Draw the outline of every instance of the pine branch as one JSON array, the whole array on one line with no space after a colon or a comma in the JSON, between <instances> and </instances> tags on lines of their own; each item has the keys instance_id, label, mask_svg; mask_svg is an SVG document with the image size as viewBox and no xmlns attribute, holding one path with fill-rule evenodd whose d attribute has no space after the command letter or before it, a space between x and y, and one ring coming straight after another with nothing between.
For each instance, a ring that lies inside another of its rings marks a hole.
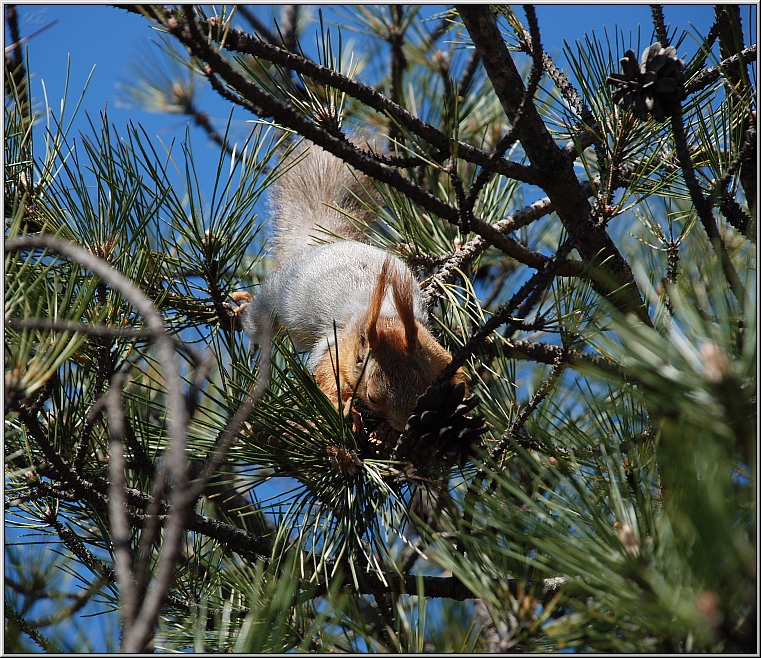
<instances>
[{"instance_id":1,"label":"pine branch","mask_svg":"<svg viewBox=\"0 0 761 658\"><path fill-rule=\"evenodd\" d=\"M685 86L685 94L689 96L709 86L718 80L729 70L740 61L747 62L752 62L756 61L757 51L757 45L753 44L741 52L734 55L722 61L717 65L701 72L695 75Z\"/></svg>"},{"instance_id":2,"label":"pine branch","mask_svg":"<svg viewBox=\"0 0 761 658\"><path fill-rule=\"evenodd\" d=\"M373 156L353 146L348 140L340 138L314 124L291 106L279 100L248 80L213 50L200 32L193 11L187 5L184 12L186 21L182 26L176 19L168 25L169 31L187 46L193 55L208 63L210 80L214 81L212 74L218 75L239 94L239 98L249 110L262 116L274 118L278 123L289 127L370 177L394 187L420 206L456 225L460 222L460 210L434 196ZM469 228L518 261L537 269L548 263L548 258L525 247L516 241L502 235L492 226L479 218L475 217L470 220ZM558 271L567 276L583 276L585 269L571 261L556 263ZM218 83L214 88L220 90Z\"/></svg>"},{"instance_id":3,"label":"pine branch","mask_svg":"<svg viewBox=\"0 0 761 658\"><path fill-rule=\"evenodd\" d=\"M757 147L757 135L755 115L751 114L748 118L748 125L738 152L727 168L724 174L714 185L707 204L714 206L717 196L721 197L720 209L731 225L746 235L751 225L751 219L742 209L736 201L727 191L732 178L748 163L755 162L755 155ZM748 200L749 207L753 207L753 195Z\"/></svg>"},{"instance_id":4,"label":"pine branch","mask_svg":"<svg viewBox=\"0 0 761 658\"><path fill-rule=\"evenodd\" d=\"M663 48L667 48L669 45L669 40L665 23L662 6L654 4L650 6L657 39Z\"/></svg>"},{"instance_id":5,"label":"pine branch","mask_svg":"<svg viewBox=\"0 0 761 658\"><path fill-rule=\"evenodd\" d=\"M549 259L544 267L536 272L532 276L513 296L510 300L498 308L491 318L473 332L463 347L454 354L452 360L440 374L436 382L437 385L450 380L457 369L463 365L468 357L498 328L504 324L509 326L504 338L508 339L518 329L523 327L522 319L527 317L535 305L558 274L554 262L562 262L567 253L573 248L574 241L569 237L559 248L553 257ZM515 312L517 317L512 317Z\"/></svg>"},{"instance_id":6,"label":"pine branch","mask_svg":"<svg viewBox=\"0 0 761 658\"><path fill-rule=\"evenodd\" d=\"M150 338L153 334L152 330L121 327L116 327L98 323L83 323L63 319L45 318L23 318L11 317L5 319L6 327L23 330L33 329L41 331L53 331L88 334L94 336L104 336L131 339L139 339Z\"/></svg>"},{"instance_id":7,"label":"pine branch","mask_svg":"<svg viewBox=\"0 0 761 658\"><path fill-rule=\"evenodd\" d=\"M489 154L466 143L454 140L368 86L357 82L335 71L240 31L231 29L225 32L224 50L255 56L301 74L332 88L345 93L383 115L387 115L414 134L423 139L446 155L456 153L458 157L483 167L491 161ZM538 184L533 168L503 160L496 164L496 173L530 184ZM172 18L177 19L177 14L171 9L160 12L149 5L114 5L120 8L137 13L145 11L148 16L163 23ZM201 32L208 33L208 22L197 19ZM211 39L218 39L212 31Z\"/></svg>"},{"instance_id":8,"label":"pine branch","mask_svg":"<svg viewBox=\"0 0 761 658\"><path fill-rule=\"evenodd\" d=\"M174 485L170 496L173 512L167 523L153 587L148 591L137 614L125 618L125 626L133 630L123 638L123 650L133 652L142 650L149 641L164 598L169 588L185 531L185 522L196 499L188 495L186 444L187 416L182 391L182 383L175 357L174 343L165 330L163 320L147 297L127 278L104 261L79 246L48 235L38 235L32 237L16 238L5 243L5 252L13 252L19 249L44 248L79 262L87 267L127 299L144 318L156 341L159 360L163 367L168 394L170 442L165 461L165 472L170 475ZM46 458L61 469L69 481L78 485L78 478L57 456L48 451Z\"/></svg>"},{"instance_id":9,"label":"pine branch","mask_svg":"<svg viewBox=\"0 0 761 658\"><path fill-rule=\"evenodd\" d=\"M187 530L202 534L225 544L228 549L251 561L270 556L272 547L271 541L231 525L194 512L187 523ZM107 515L107 496L110 486L109 480L89 474L82 475L82 486L76 498L72 499L69 492L70 486L54 466L38 463L35 469L40 476L57 477L64 481L59 484L41 482L37 484L45 495L72 501L85 501L105 516ZM124 488L128 505L144 510L157 506L159 511L157 514L143 514L129 511L130 520L137 528L143 528L154 520L159 527L163 527L171 517L172 507L164 501L157 501L147 493L131 487Z\"/></svg>"},{"instance_id":10,"label":"pine branch","mask_svg":"<svg viewBox=\"0 0 761 658\"><path fill-rule=\"evenodd\" d=\"M22 49L23 40L21 38L18 23L18 13L15 4L6 4L6 21L9 29L11 46L5 48L5 61L6 73L13 77L13 87L6 79L5 86L5 93L10 96L15 92L18 96L18 101L21 108L25 108L26 112L30 114L29 119L31 118L31 106L29 102L26 73Z\"/></svg>"},{"instance_id":11,"label":"pine branch","mask_svg":"<svg viewBox=\"0 0 761 658\"><path fill-rule=\"evenodd\" d=\"M269 556L269 549L267 543L253 537L250 533L235 527L195 513L187 529L204 534L221 542L230 550L250 560ZM463 600L477 597L454 577L425 576L424 581L426 595L435 598L448 598L456 600ZM389 584L384 585L380 583L360 585L359 590L349 589L361 594L404 592L416 592L418 576L411 574L401 575L393 573L384 574ZM114 572L81 546L72 534L56 522L62 539L72 551L110 581L114 582ZM125 488L128 504L146 508L150 503L150 496L129 487ZM101 478L87 476L95 489L103 492L108 491L109 483ZM163 510L158 519L161 526L170 519L171 509L164 504ZM130 513L131 521L138 527L142 527L146 520L146 516ZM558 579L549 578L544 581L548 592L554 590L558 585ZM327 593L327 585L320 585L312 596L322 596ZM532 584L511 579L510 588L517 588ZM47 486L46 494L58 497L63 491ZM328 560L327 569L331 570L335 567Z\"/></svg>"},{"instance_id":12,"label":"pine branch","mask_svg":"<svg viewBox=\"0 0 761 658\"><path fill-rule=\"evenodd\" d=\"M435 598L443 598L462 601L479 597L455 577L427 576L422 576L423 589L426 597ZM417 593L419 575L413 574L398 575L392 572L385 575L388 581L387 586L379 582L372 584L361 584L359 589L350 588L349 590L361 594L396 593L413 594ZM535 583L531 580L520 581L515 579L495 579L493 585L506 585L514 597L519 591L533 587ZM542 592L548 600L557 594L564 584L563 578L552 577L541 580ZM321 585L314 591L314 596L324 596L327 590L326 586Z\"/></svg>"},{"instance_id":13,"label":"pine branch","mask_svg":"<svg viewBox=\"0 0 761 658\"><path fill-rule=\"evenodd\" d=\"M559 355L563 353L563 348L551 344L528 340L513 339L504 345L495 341L487 343L486 357L490 351L498 349L509 357L514 358L527 359L541 363L550 364L555 363ZM608 372L612 375L624 376L624 371L619 365L601 356L570 349L565 351L565 357L570 367L587 367L592 366L598 369Z\"/></svg>"},{"instance_id":14,"label":"pine branch","mask_svg":"<svg viewBox=\"0 0 761 658\"><path fill-rule=\"evenodd\" d=\"M401 107L402 87L404 72L407 66L407 59L404 52L404 36L403 19L404 5L396 4L389 7L392 17L392 24L388 26L386 39L389 44L391 61L389 63L391 93L390 100L393 105ZM389 122L389 131L388 136L390 144L400 143L402 139L402 132L392 118Z\"/></svg>"},{"instance_id":15,"label":"pine branch","mask_svg":"<svg viewBox=\"0 0 761 658\"><path fill-rule=\"evenodd\" d=\"M29 622L22 617L15 609L10 602L6 599L4 603L4 607L5 617L9 623L15 626L21 631L27 635L39 646L45 651L50 653L59 654L64 653L55 644L31 626Z\"/></svg>"},{"instance_id":16,"label":"pine branch","mask_svg":"<svg viewBox=\"0 0 761 658\"><path fill-rule=\"evenodd\" d=\"M295 50L297 43L297 39L298 33L297 29L299 8L299 4L287 4L282 7L281 18L282 27L281 30L283 47L290 51Z\"/></svg>"},{"instance_id":17,"label":"pine branch","mask_svg":"<svg viewBox=\"0 0 761 658\"><path fill-rule=\"evenodd\" d=\"M263 22L259 20L252 10L245 5L239 4L240 5L235 5L236 9L249 23L255 31L262 35L268 42L274 45L282 45L282 40L274 35ZM114 5L125 9L126 7L118 5Z\"/></svg>"},{"instance_id":18,"label":"pine branch","mask_svg":"<svg viewBox=\"0 0 761 658\"><path fill-rule=\"evenodd\" d=\"M529 73L528 84L523 92L523 95L513 115L507 114L512 127L503 137L491 155L490 165L483 167L468 191L467 201L469 214L477 197L494 172L496 162L500 160L517 139L520 132L520 125L529 105L533 105L533 99L541 79L543 68L542 62L543 52L539 28L533 6L529 5L523 5L530 25L532 66Z\"/></svg>"},{"instance_id":19,"label":"pine branch","mask_svg":"<svg viewBox=\"0 0 761 658\"><path fill-rule=\"evenodd\" d=\"M583 187L576 177L573 165L556 145L533 103L528 103L523 109L522 121L516 128L519 139L530 160L541 172L541 186L552 202L558 215L569 233L580 235L575 247L586 264L604 262L603 268L615 283L607 288L598 280L593 284L603 295L609 297L611 286L619 290L613 301L620 310L633 312L645 322L651 324L644 303L640 295L630 267L604 229L593 222L592 215ZM503 40L495 19L488 6L464 5L456 7L480 55L495 91L508 117L516 114L525 96L525 87Z\"/></svg>"},{"instance_id":20,"label":"pine branch","mask_svg":"<svg viewBox=\"0 0 761 658\"><path fill-rule=\"evenodd\" d=\"M508 429L506 436L491 449L490 459L496 461L505 449L508 437L517 440L524 428L525 423L530 415L546 397L554 386L563 369L567 366L568 349L564 347L558 349L552 364L552 369L539 386L527 404L522 406L519 413Z\"/></svg>"},{"instance_id":21,"label":"pine branch","mask_svg":"<svg viewBox=\"0 0 761 658\"><path fill-rule=\"evenodd\" d=\"M597 137L596 132L599 124L591 112L581 95L562 72L557 67L550 56L546 52L542 52L542 64L546 73L566 101L580 119L581 123L576 130L575 139L562 148L565 156L574 159L578 156L578 147L582 150L593 144L604 149L606 145ZM519 43L520 49L527 54L532 54L532 38L521 25L522 34Z\"/></svg>"}]
</instances>

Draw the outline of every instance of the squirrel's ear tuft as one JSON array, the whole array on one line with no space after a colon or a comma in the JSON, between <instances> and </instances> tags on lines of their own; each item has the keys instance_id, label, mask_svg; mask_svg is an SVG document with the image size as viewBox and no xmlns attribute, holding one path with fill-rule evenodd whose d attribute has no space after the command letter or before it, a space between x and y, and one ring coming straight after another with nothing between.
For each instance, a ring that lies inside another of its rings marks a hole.
<instances>
[{"instance_id":1,"label":"squirrel's ear tuft","mask_svg":"<svg viewBox=\"0 0 761 658\"><path fill-rule=\"evenodd\" d=\"M415 319L414 308L414 287L416 283L411 273L405 270L402 271L396 270L393 274L391 281L392 290L395 304L405 332L406 346L406 350L408 354L412 354L417 346L418 338L418 327Z\"/></svg>"}]
</instances>

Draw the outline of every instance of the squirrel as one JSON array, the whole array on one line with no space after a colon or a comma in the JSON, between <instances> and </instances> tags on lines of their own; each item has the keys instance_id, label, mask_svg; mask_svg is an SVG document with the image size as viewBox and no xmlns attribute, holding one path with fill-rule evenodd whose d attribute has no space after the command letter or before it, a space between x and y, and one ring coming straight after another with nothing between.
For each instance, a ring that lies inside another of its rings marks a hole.
<instances>
[{"instance_id":1,"label":"squirrel","mask_svg":"<svg viewBox=\"0 0 761 658\"><path fill-rule=\"evenodd\" d=\"M427 327L427 317L418 282L404 261L369 243L369 229L376 220L371 206L378 203L376 190L368 178L322 148L310 143L302 143L284 164L284 172L275 184L271 201L273 232L271 252L278 266L260 286L253 298L242 310L242 326L254 344L265 344L274 327L287 327L298 349L309 352L308 365L319 386L335 406L348 413L353 398L396 430L402 432L417 400L451 360L451 355L436 340ZM466 375L460 367L453 376L452 383L466 382Z\"/></svg>"}]
</instances>

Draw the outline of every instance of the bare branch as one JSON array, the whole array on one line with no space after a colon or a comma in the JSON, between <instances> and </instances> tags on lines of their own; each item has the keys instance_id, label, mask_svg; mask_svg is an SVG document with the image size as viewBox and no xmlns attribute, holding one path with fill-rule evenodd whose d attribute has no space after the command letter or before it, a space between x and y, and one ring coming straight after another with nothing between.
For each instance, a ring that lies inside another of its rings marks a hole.
<instances>
[{"instance_id":1,"label":"bare branch","mask_svg":"<svg viewBox=\"0 0 761 658\"><path fill-rule=\"evenodd\" d=\"M238 93L252 111L263 116L272 117L374 179L390 185L427 210L455 224L459 224L460 214L458 209L439 199L372 155L355 147L347 140L336 136L313 123L294 108L271 95L246 78L213 50L199 30L194 14L189 6L184 6L187 25L174 24L168 27L169 31L184 43L193 55L209 63L210 71L217 74ZM469 228L518 261L537 269L542 267L548 262L548 258L499 233L495 228L483 220L473 217ZM569 276L582 276L585 270L572 261L556 262L559 274Z\"/></svg>"},{"instance_id":2,"label":"bare branch","mask_svg":"<svg viewBox=\"0 0 761 658\"><path fill-rule=\"evenodd\" d=\"M706 87L720 79L725 72L740 61L751 62L756 61L757 51L757 45L753 44L738 54L732 56L724 60L714 67L705 70L695 75L685 87L685 91L688 96Z\"/></svg>"},{"instance_id":3,"label":"bare branch","mask_svg":"<svg viewBox=\"0 0 761 658\"><path fill-rule=\"evenodd\" d=\"M490 457L494 461L501 455L505 448L509 437L513 439L518 440L526 422L529 416L539 405L546 397L554 386L563 369L567 366L567 360L568 352L567 348L559 348L553 361L552 368L550 372L537 389L527 404L522 406L520 412L511 424L506 433L506 436L493 447Z\"/></svg>"},{"instance_id":4,"label":"bare branch","mask_svg":"<svg viewBox=\"0 0 761 658\"><path fill-rule=\"evenodd\" d=\"M15 609L10 602L6 599L4 605L4 609L5 617L9 623L14 625L28 636L45 651L50 653L59 654L63 652L52 642L46 638L29 624Z\"/></svg>"},{"instance_id":5,"label":"bare branch","mask_svg":"<svg viewBox=\"0 0 761 658\"><path fill-rule=\"evenodd\" d=\"M273 45L281 45L281 40L275 36L263 22L259 20L252 10L246 5L238 4L240 5L235 5L237 11L248 21L252 28Z\"/></svg>"},{"instance_id":6,"label":"bare branch","mask_svg":"<svg viewBox=\"0 0 761 658\"><path fill-rule=\"evenodd\" d=\"M148 329L137 329L109 326L101 324L92 324L52 318L18 318L12 317L5 320L8 327L21 330L32 329L43 331L55 331L77 333L82 333L95 336L106 336L135 339L140 338L151 338L155 333Z\"/></svg>"},{"instance_id":7,"label":"bare branch","mask_svg":"<svg viewBox=\"0 0 761 658\"><path fill-rule=\"evenodd\" d=\"M663 48L667 48L669 45L669 41L663 13L663 7L660 5L654 4L650 6L657 38Z\"/></svg>"},{"instance_id":8,"label":"bare branch","mask_svg":"<svg viewBox=\"0 0 761 658\"><path fill-rule=\"evenodd\" d=\"M423 297L427 307L432 310L440 297L443 286L455 280L459 272L467 269L473 261L491 245L488 241L479 235L471 240L440 263L440 268L437 273L424 283ZM517 230L542 217L554 211L554 207L549 199L545 197L514 213L507 216L493 225L495 229L501 233L509 233ZM558 272L566 272L565 267L560 267Z\"/></svg>"}]
</instances>

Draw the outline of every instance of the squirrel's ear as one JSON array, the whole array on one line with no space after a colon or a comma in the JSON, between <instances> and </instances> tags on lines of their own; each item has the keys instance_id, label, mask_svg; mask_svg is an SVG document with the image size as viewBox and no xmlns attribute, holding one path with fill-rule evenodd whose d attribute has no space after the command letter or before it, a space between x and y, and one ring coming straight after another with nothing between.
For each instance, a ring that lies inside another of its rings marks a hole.
<instances>
[{"instance_id":1,"label":"squirrel's ear","mask_svg":"<svg viewBox=\"0 0 761 658\"><path fill-rule=\"evenodd\" d=\"M367 338L370 348L377 348L379 345L379 337L377 325L388 281L388 274L390 262L390 257L387 257L384 262L380 273L377 280L375 288L371 297L365 328Z\"/></svg>"},{"instance_id":2,"label":"squirrel's ear","mask_svg":"<svg viewBox=\"0 0 761 658\"><path fill-rule=\"evenodd\" d=\"M414 351L418 340L418 329L414 313L414 287L416 284L410 272L404 270L394 272L391 282L394 300L399 316L404 328L405 334L407 352L410 354Z\"/></svg>"}]
</instances>

